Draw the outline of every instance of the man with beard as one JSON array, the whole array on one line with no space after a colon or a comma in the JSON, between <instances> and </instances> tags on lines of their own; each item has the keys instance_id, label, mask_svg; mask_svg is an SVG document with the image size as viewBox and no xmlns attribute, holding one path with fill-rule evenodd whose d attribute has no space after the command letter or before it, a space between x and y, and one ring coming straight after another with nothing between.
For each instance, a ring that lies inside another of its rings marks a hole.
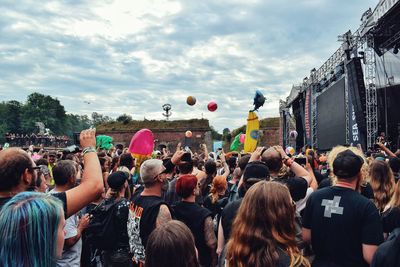
<instances>
[{"instance_id":1,"label":"man with beard","mask_svg":"<svg viewBox=\"0 0 400 267\"><path fill-rule=\"evenodd\" d=\"M127 228L129 237L130 250L133 255L134 266L143 266L145 261L145 249L148 237L154 229L166 223L172 219L170 208L167 203L162 200L161 196L163 191L168 189L168 173L180 160L184 151L177 151L171 159L163 165L163 161L158 159L151 159L144 161L140 168L140 177L144 187L143 192L132 199L130 206Z\"/></svg>"},{"instance_id":2,"label":"man with beard","mask_svg":"<svg viewBox=\"0 0 400 267\"><path fill-rule=\"evenodd\" d=\"M55 193L54 196L60 199L63 203L65 217L67 218L79 211L84 207L99 197L104 189L102 179L101 169L95 147L96 142L95 135L95 129L81 131L80 138L80 144L85 150L83 154L84 160L84 174L80 185L64 192ZM0 151L0 208L15 195L26 190L35 184L38 168L26 151L16 148L10 148L5 150Z\"/></svg>"}]
</instances>

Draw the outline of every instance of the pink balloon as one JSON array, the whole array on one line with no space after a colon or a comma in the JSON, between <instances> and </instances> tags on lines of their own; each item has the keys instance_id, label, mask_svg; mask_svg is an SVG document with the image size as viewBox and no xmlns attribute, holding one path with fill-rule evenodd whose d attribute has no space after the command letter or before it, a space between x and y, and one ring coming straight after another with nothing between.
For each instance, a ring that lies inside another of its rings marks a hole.
<instances>
[{"instance_id":1,"label":"pink balloon","mask_svg":"<svg viewBox=\"0 0 400 267\"><path fill-rule=\"evenodd\" d=\"M242 145L245 141L246 135L245 134L241 134L239 138L240 143L242 143Z\"/></svg>"},{"instance_id":2,"label":"pink balloon","mask_svg":"<svg viewBox=\"0 0 400 267\"><path fill-rule=\"evenodd\" d=\"M137 132L134 135L131 140L129 147L129 152L136 154L143 155L149 155L153 152L154 146L154 137L152 132L148 129L142 129Z\"/></svg>"},{"instance_id":3,"label":"pink balloon","mask_svg":"<svg viewBox=\"0 0 400 267\"><path fill-rule=\"evenodd\" d=\"M218 106L216 102L211 101L211 102L208 103L208 107L207 105L209 111L214 112L216 109L217 111Z\"/></svg>"}]
</instances>

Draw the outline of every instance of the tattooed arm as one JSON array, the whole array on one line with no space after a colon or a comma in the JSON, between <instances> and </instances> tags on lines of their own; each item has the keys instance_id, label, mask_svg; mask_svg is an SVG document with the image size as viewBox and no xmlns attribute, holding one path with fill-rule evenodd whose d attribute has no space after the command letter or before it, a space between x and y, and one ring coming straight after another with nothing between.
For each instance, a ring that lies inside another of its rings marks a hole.
<instances>
[{"instance_id":1,"label":"tattooed arm","mask_svg":"<svg viewBox=\"0 0 400 267\"><path fill-rule=\"evenodd\" d=\"M212 265L210 266L216 266L217 264L218 259L216 251L217 245L217 241L213 227L213 222L211 217L207 217L205 220L204 225L204 229L205 239L206 243L209 248L211 252Z\"/></svg>"},{"instance_id":2,"label":"tattooed arm","mask_svg":"<svg viewBox=\"0 0 400 267\"><path fill-rule=\"evenodd\" d=\"M156 221L156 227L158 227L166 223L171 220L172 220L171 214L168 207L164 204L162 206L161 204L159 211Z\"/></svg>"}]
</instances>

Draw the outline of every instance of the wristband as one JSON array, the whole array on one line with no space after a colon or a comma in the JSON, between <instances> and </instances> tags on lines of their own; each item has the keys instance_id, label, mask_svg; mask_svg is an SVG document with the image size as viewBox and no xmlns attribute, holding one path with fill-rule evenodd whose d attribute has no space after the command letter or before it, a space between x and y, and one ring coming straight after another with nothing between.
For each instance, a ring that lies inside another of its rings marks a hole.
<instances>
[{"instance_id":1,"label":"wristband","mask_svg":"<svg viewBox=\"0 0 400 267\"><path fill-rule=\"evenodd\" d=\"M82 151L83 155L84 155L91 152L96 152L97 154L97 150L93 147L85 147Z\"/></svg>"},{"instance_id":2,"label":"wristband","mask_svg":"<svg viewBox=\"0 0 400 267\"><path fill-rule=\"evenodd\" d=\"M293 162L293 159L288 157L283 160L283 161L286 166L290 168Z\"/></svg>"}]
</instances>

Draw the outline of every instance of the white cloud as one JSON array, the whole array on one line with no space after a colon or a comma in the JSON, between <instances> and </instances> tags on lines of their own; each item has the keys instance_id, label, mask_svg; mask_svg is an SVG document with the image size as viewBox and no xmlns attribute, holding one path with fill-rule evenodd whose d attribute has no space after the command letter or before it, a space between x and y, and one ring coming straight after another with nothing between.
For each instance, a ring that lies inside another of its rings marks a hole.
<instances>
[{"instance_id":1,"label":"white cloud","mask_svg":"<svg viewBox=\"0 0 400 267\"><path fill-rule=\"evenodd\" d=\"M259 111L260 118L278 115L279 100L287 96L293 84L300 83L313 67L319 67L337 48L336 36L350 29L355 30L359 25L360 16L368 7L376 4L374 0L336 1L264 1L256 0L190 1L164 0L42 1L40 5L30 0L21 1L17 6L13 1L4 0L0 5L0 74L0 99L25 101L28 94L37 91L57 97L70 113L90 114L94 111L115 117L123 113L132 114L135 119L163 119L161 104L172 103L173 119L207 117L216 129L221 130L226 127L232 129L244 124L256 89L262 90L268 101ZM206 106L210 100L218 101L219 108L215 113L208 112ZM185 103L187 95L194 95L199 102L191 108Z\"/></svg>"}]
</instances>

